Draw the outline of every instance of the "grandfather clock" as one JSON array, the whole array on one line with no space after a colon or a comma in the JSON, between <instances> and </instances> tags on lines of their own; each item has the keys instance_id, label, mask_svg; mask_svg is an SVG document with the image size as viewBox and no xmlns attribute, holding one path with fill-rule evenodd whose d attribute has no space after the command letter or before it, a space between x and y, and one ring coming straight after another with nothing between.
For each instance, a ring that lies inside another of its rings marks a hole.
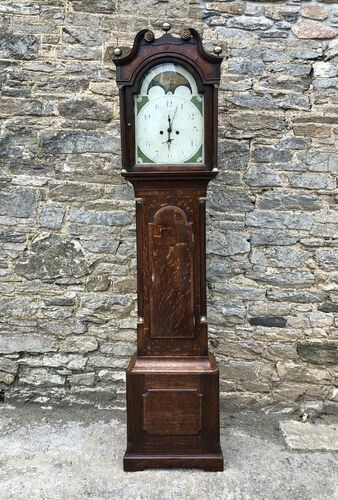
<instances>
[{"instance_id":1,"label":"grandfather clock","mask_svg":"<svg viewBox=\"0 0 338 500\"><path fill-rule=\"evenodd\" d=\"M222 58L205 51L198 33L192 29L184 29L178 38L169 34L170 23L163 23L164 34L157 40L151 30L142 30L136 36L132 50L125 56L119 48L114 49L114 61L117 67L117 81L120 91L121 129L123 175L134 187L136 203L138 302L137 353L131 358L127 371L127 448L124 458L124 471L134 471L157 467L196 467L211 471L224 470L219 431L219 374L214 356L208 352L206 301L205 240L205 208L207 185L217 174L217 98ZM215 54L221 53L221 47L215 47Z\"/></svg>"}]
</instances>

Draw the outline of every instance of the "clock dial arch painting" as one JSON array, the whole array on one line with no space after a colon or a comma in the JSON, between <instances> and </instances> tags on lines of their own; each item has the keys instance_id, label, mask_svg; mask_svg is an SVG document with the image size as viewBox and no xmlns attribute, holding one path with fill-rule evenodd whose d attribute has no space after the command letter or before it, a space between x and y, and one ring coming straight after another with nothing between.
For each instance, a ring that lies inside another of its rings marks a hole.
<instances>
[{"instance_id":1,"label":"clock dial arch painting","mask_svg":"<svg viewBox=\"0 0 338 500\"><path fill-rule=\"evenodd\" d=\"M140 91L134 98L135 114L135 156L137 165L157 163L158 164L203 164L204 160L204 96L199 92L194 76L180 64L167 62L156 65L147 72L143 80Z\"/></svg>"}]
</instances>

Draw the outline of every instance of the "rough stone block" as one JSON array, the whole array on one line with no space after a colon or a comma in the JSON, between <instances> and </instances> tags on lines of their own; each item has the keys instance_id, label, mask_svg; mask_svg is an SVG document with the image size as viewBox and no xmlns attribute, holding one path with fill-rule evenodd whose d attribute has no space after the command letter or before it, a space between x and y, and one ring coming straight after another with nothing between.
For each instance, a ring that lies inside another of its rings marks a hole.
<instances>
[{"instance_id":1,"label":"rough stone block","mask_svg":"<svg viewBox=\"0 0 338 500\"><path fill-rule=\"evenodd\" d=\"M88 265L82 247L77 241L61 235L51 235L47 233L34 240L28 251L26 251L22 257L17 260L15 267L17 274L31 280L34 279L49 279L61 277L76 277L83 276L88 273Z\"/></svg>"},{"instance_id":2,"label":"rough stone block","mask_svg":"<svg viewBox=\"0 0 338 500\"><path fill-rule=\"evenodd\" d=\"M318 310L322 312L329 313L338 313L338 303L328 302L324 302L326 303L323 303L318 306Z\"/></svg>"},{"instance_id":3,"label":"rough stone block","mask_svg":"<svg viewBox=\"0 0 338 500\"><path fill-rule=\"evenodd\" d=\"M313 81L313 88L318 91L326 90L331 91L331 90L335 91L338 87L338 78L330 78L328 79L317 79Z\"/></svg>"},{"instance_id":4,"label":"rough stone block","mask_svg":"<svg viewBox=\"0 0 338 500\"><path fill-rule=\"evenodd\" d=\"M240 16L231 18L226 22L226 26L232 28L237 28L247 30L265 30L273 26L273 21L270 20L262 16L257 17Z\"/></svg>"},{"instance_id":5,"label":"rough stone block","mask_svg":"<svg viewBox=\"0 0 338 500\"><path fill-rule=\"evenodd\" d=\"M267 291L267 298L274 301L298 303L317 303L325 299L328 295L324 292L317 291L295 290L291 289L287 290L274 290L272 289Z\"/></svg>"},{"instance_id":6,"label":"rough stone block","mask_svg":"<svg viewBox=\"0 0 338 500\"><path fill-rule=\"evenodd\" d=\"M265 288L261 288L254 285L256 284L247 279L247 282L238 284L236 283L215 283L212 288L217 292L229 297L240 298L244 300L253 300L260 299L264 298L266 293Z\"/></svg>"},{"instance_id":7,"label":"rough stone block","mask_svg":"<svg viewBox=\"0 0 338 500\"><path fill-rule=\"evenodd\" d=\"M332 29L328 27L317 21L301 19L296 24L292 26L292 30L296 37L302 39L330 39L336 37L336 32Z\"/></svg>"},{"instance_id":8,"label":"rough stone block","mask_svg":"<svg viewBox=\"0 0 338 500\"><path fill-rule=\"evenodd\" d=\"M226 256L239 254L246 253L250 251L250 245L247 240L245 234L239 232L229 231L225 234L217 231L213 231L208 233L207 238L207 247L209 253L218 255L222 256Z\"/></svg>"},{"instance_id":9,"label":"rough stone block","mask_svg":"<svg viewBox=\"0 0 338 500\"><path fill-rule=\"evenodd\" d=\"M301 12L303 17L309 18L317 20L323 20L327 18L328 17L328 13L327 9L323 6L316 4L305 4L302 8L302 12Z\"/></svg>"},{"instance_id":10,"label":"rough stone block","mask_svg":"<svg viewBox=\"0 0 338 500\"><path fill-rule=\"evenodd\" d=\"M70 0L70 4L74 10L84 12L100 13L107 14L113 14L116 10L116 2L113 0L98 0L94 3L90 0Z\"/></svg>"},{"instance_id":11,"label":"rough stone block","mask_svg":"<svg viewBox=\"0 0 338 500\"><path fill-rule=\"evenodd\" d=\"M229 73L232 73L242 75L257 76L263 74L265 69L265 64L259 60L251 59L244 59L238 60L234 59L229 61L228 65L228 69Z\"/></svg>"},{"instance_id":12,"label":"rough stone block","mask_svg":"<svg viewBox=\"0 0 338 500\"><path fill-rule=\"evenodd\" d=\"M0 34L0 56L7 58L12 58L16 59L29 60L37 58L38 50L38 40L36 36L30 35L21 35L11 34Z\"/></svg>"},{"instance_id":13,"label":"rough stone block","mask_svg":"<svg viewBox=\"0 0 338 500\"><path fill-rule=\"evenodd\" d=\"M89 47L100 46L108 40L109 36L107 33L94 29L93 25L91 29L87 29L82 26L80 27L72 26L62 27L63 41L69 43L74 44L78 43Z\"/></svg>"},{"instance_id":14,"label":"rough stone block","mask_svg":"<svg viewBox=\"0 0 338 500\"><path fill-rule=\"evenodd\" d=\"M111 282L107 276L94 276L96 277L92 277L87 280L86 287L88 291L106 291L109 287Z\"/></svg>"},{"instance_id":15,"label":"rough stone block","mask_svg":"<svg viewBox=\"0 0 338 500\"><path fill-rule=\"evenodd\" d=\"M100 346L100 351L105 354L112 354L118 356L130 356L134 354L136 348L135 344L131 343L121 342L114 342L112 343L102 343Z\"/></svg>"},{"instance_id":16,"label":"rough stone block","mask_svg":"<svg viewBox=\"0 0 338 500\"><path fill-rule=\"evenodd\" d=\"M338 55L338 40L334 39L336 40L331 40L328 44L325 51L325 59L328 60L332 59L333 58Z\"/></svg>"},{"instance_id":17,"label":"rough stone block","mask_svg":"<svg viewBox=\"0 0 338 500\"><path fill-rule=\"evenodd\" d=\"M268 246L275 245L282 246L282 245L286 246L295 244L298 240L298 236L290 233L290 231L268 231L270 230L265 231L255 230L250 237L250 241L253 246L263 246L267 245Z\"/></svg>"},{"instance_id":18,"label":"rough stone block","mask_svg":"<svg viewBox=\"0 0 338 500\"><path fill-rule=\"evenodd\" d=\"M320 365L325 364L338 364L338 344L335 342L326 342L318 341L316 342L301 342L297 343L297 351L300 357L312 363Z\"/></svg>"},{"instance_id":19,"label":"rough stone block","mask_svg":"<svg viewBox=\"0 0 338 500\"><path fill-rule=\"evenodd\" d=\"M245 212L254 210L253 199L249 197L245 191L241 190L228 189L224 190L215 189L210 192L207 203L209 208L223 212L226 211Z\"/></svg>"},{"instance_id":20,"label":"rough stone block","mask_svg":"<svg viewBox=\"0 0 338 500\"><path fill-rule=\"evenodd\" d=\"M289 150L278 148L266 146L257 146L253 151L252 158L257 162L269 163L278 162L287 162L291 161L293 157L293 153Z\"/></svg>"},{"instance_id":21,"label":"rough stone block","mask_svg":"<svg viewBox=\"0 0 338 500\"><path fill-rule=\"evenodd\" d=\"M288 75L294 77L307 77L311 74L312 67L310 64L284 63L275 64L272 69L273 73L282 73L283 79L280 81L285 81L284 79L284 75ZM294 79L290 79L290 90L296 89L296 83Z\"/></svg>"},{"instance_id":22,"label":"rough stone block","mask_svg":"<svg viewBox=\"0 0 338 500\"><path fill-rule=\"evenodd\" d=\"M58 229L61 227L65 211L64 207L61 204L55 203L51 201L47 201L44 205L41 211L39 219L39 226L50 229Z\"/></svg>"},{"instance_id":23,"label":"rough stone block","mask_svg":"<svg viewBox=\"0 0 338 500\"><path fill-rule=\"evenodd\" d=\"M306 110L310 109L310 104L308 96L302 96L295 94L291 94L280 96L274 96L266 92L258 93L251 93L235 93L228 97L229 102L241 107L257 109L293 109Z\"/></svg>"},{"instance_id":24,"label":"rough stone block","mask_svg":"<svg viewBox=\"0 0 338 500\"><path fill-rule=\"evenodd\" d=\"M12 374L16 374L18 369L18 362L13 360L1 357L0 360L0 371Z\"/></svg>"},{"instance_id":25,"label":"rough stone block","mask_svg":"<svg viewBox=\"0 0 338 500\"><path fill-rule=\"evenodd\" d=\"M287 381L305 383L314 383L327 384L330 382L331 378L329 371L325 369L313 368L298 364L294 363L277 363L277 372L280 378Z\"/></svg>"},{"instance_id":26,"label":"rough stone block","mask_svg":"<svg viewBox=\"0 0 338 500\"><path fill-rule=\"evenodd\" d=\"M220 377L225 379L258 380L263 382L267 382L275 377L275 373L273 369L267 364L257 361L230 361L229 364L220 363Z\"/></svg>"},{"instance_id":27,"label":"rough stone block","mask_svg":"<svg viewBox=\"0 0 338 500\"><path fill-rule=\"evenodd\" d=\"M212 255L208 253L206 267L207 265L207 274L208 278L211 282L224 281L224 277L229 277L232 270L231 264L223 257L215 256L217 255Z\"/></svg>"},{"instance_id":28,"label":"rough stone block","mask_svg":"<svg viewBox=\"0 0 338 500\"><path fill-rule=\"evenodd\" d=\"M39 80L36 84L36 90L38 93L59 94L63 97L65 93L73 93L82 91L86 90L89 86L89 82L87 78L79 77L75 78L70 76L68 78L55 76L54 74L50 76L39 76Z\"/></svg>"},{"instance_id":29,"label":"rough stone block","mask_svg":"<svg viewBox=\"0 0 338 500\"><path fill-rule=\"evenodd\" d=\"M67 307L74 306L75 304L75 299L71 297L61 297L55 296L57 297L53 297L44 299L44 302L45 306L50 307L57 307L61 306L62 307Z\"/></svg>"},{"instance_id":30,"label":"rough stone block","mask_svg":"<svg viewBox=\"0 0 338 500\"><path fill-rule=\"evenodd\" d=\"M60 386L64 385L65 381L65 377L60 375L52 370L44 368L39 368L29 369L25 368L20 372L19 377L20 383L29 385L34 386Z\"/></svg>"},{"instance_id":31,"label":"rough stone block","mask_svg":"<svg viewBox=\"0 0 338 500\"><path fill-rule=\"evenodd\" d=\"M233 2L225 3L213 2L211 3L207 3L206 5L206 9L210 11L215 11L220 13L224 13L236 15L240 15L244 13L245 7L242 2Z\"/></svg>"},{"instance_id":32,"label":"rough stone block","mask_svg":"<svg viewBox=\"0 0 338 500\"><path fill-rule=\"evenodd\" d=\"M42 353L46 352L57 351L59 346L57 338L45 335L41 335L32 333L19 333L11 332L5 333L0 333L0 353L4 354L8 354L20 352L29 352Z\"/></svg>"},{"instance_id":33,"label":"rough stone block","mask_svg":"<svg viewBox=\"0 0 338 500\"><path fill-rule=\"evenodd\" d=\"M64 340L60 342L59 347L61 352L68 353L86 353L94 351L98 348L98 342L96 338L91 336L69 336Z\"/></svg>"},{"instance_id":34,"label":"rough stone block","mask_svg":"<svg viewBox=\"0 0 338 500\"><path fill-rule=\"evenodd\" d=\"M276 20L296 21L299 16L299 10L300 10L298 6L286 5L270 5L265 8L265 13L266 17Z\"/></svg>"},{"instance_id":35,"label":"rough stone block","mask_svg":"<svg viewBox=\"0 0 338 500\"><path fill-rule=\"evenodd\" d=\"M285 401L289 403L293 401L301 401L303 402L316 400L325 398L325 394L327 393L327 386L320 384L300 383L286 382L282 382L275 387L274 391L274 399L276 402Z\"/></svg>"},{"instance_id":36,"label":"rough stone block","mask_svg":"<svg viewBox=\"0 0 338 500\"><path fill-rule=\"evenodd\" d=\"M332 132L331 127L328 125L312 123L305 124L294 124L293 126L294 134L297 136L305 136L322 139L329 138Z\"/></svg>"},{"instance_id":37,"label":"rough stone block","mask_svg":"<svg viewBox=\"0 0 338 500\"><path fill-rule=\"evenodd\" d=\"M5 118L16 116L23 116L27 115L38 116L43 116L43 106L41 100L23 99L25 100L14 98L0 98L0 117Z\"/></svg>"},{"instance_id":38,"label":"rough stone block","mask_svg":"<svg viewBox=\"0 0 338 500\"><path fill-rule=\"evenodd\" d=\"M249 112L241 111L231 115L230 118L231 125L237 129L243 129L246 133L249 131L255 132L255 135L262 135L263 131L267 130L270 134L272 130L273 131L278 131L282 132L286 128L286 124L285 119L281 116L273 114L269 112Z\"/></svg>"},{"instance_id":39,"label":"rough stone block","mask_svg":"<svg viewBox=\"0 0 338 500\"><path fill-rule=\"evenodd\" d=\"M19 364L24 366L35 367L65 368L72 370L84 370L86 366L87 362L87 357L79 355L59 354L53 354L37 355L31 354L33 355L27 355L19 359Z\"/></svg>"},{"instance_id":40,"label":"rough stone block","mask_svg":"<svg viewBox=\"0 0 338 500\"><path fill-rule=\"evenodd\" d=\"M39 3L35 2L27 3L7 1L5 0L0 4L0 12L9 14L30 15L38 15L40 12L41 7L40 7Z\"/></svg>"},{"instance_id":41,"label":"rough stone block","mask_svg":"<svg viewBox=\"0 0 338 500\"><path fill-rule=\"evenodd\" d=\"M257 281L260 283L264 283L283 288L288 288L293 285L296 288L302 288L314 285L314 275L307 271L276 271L273 273L267 273L265 269L263 271L256 271L247 273L247 277Z\"/></svg>"},{"instance_id":42,"label":"rough stone block","mask_svg":"<svg viewBox=\"0 0 338 500\"><path fill-rule=\"evenodd\" d=\"M45 131L40 133L41 145L46 154L63 154L95 152L98 153L118 153L120 149L120 145L118 139L109 134L101 132L73 131L70 130L66 131Z\"/></svg>"},{"instance_id":43,"label":"rough stone block","mask_svg":"<svg viewBox=\"0 0 338 500\"><path fill-rule=\"evenodd\" d=\"M247 141L225 140L221 140L219 144L219 157L220 167L231 170L243 169L246 168L249 157L249 142Z\"/></svg>"},{"instance_id":44,"label":"rough stone block","mask_svg":"<svg viewBox=\"0 0 338 500\"><path fill-rule=\"evenodd\" d=\"M0 215L5 215L22 218L29 217L34 217L36 213L37 207L38 197L38 193L35 189L29 188L14 188L14 187L7 190L0 190Z\"/></svg>"},{"instance_id":45,"label":"rough stone block","mask_svg":"<svg viewBox=\"0 0 338 500\"><path fill-rule=\"evenodd\" d=\"M27 296L8 296L2 295L0 298L0 313L2 318L20 318L25 319L28 317L33 317L37 314L39 307L39 301L35 297Z\"/></svg>"},{"instance_id":46,"label":"rough stone block","mask_svg":"<svg viewBox=\"0 0 338 500\"><path fill-rule=\"evenodd\" d=\"M320 249L316 251L316 260L319 266L326 270L333 271L338 269L338 252L337 248L333 249Z\"/></svg>"},{"instance_id":47,"label":"rough stone block","mask_svg":"<svg viewBox=\"0 0 338 500\"><path fill-rule=\"evenodd\" d=\"M86 98L75 98L77 99L72 99L62 102L59 106L59 111L61 115L71 119L88 120L96 120L109 121L112 119L113 115L111 108L105 104L101 102L94 99Z\"/></svg>"},{"instance_id":48,"label":"rough stone block","mask_svg":"<svg viewBox=\"0 0 338 500\"><path fill-rule=\"evenodd\" d=\"M318 223L314 223L310 231L310 235L311 235L319 237L336 238L338 233L338 224L328 223L324 224Z\"/></svg>"},{"instance_id":49,"label":"rough stone block","mask_svg":"<svg viewBox=\"0 0 338 500\"><path fill-rule=\"evenodd\" d=\"M290 184L294 187L307 189L314 190L328 190L330 191L336 188L336 183L334 179L328 174L317 174L308 173L304 174L289 174L289 180Z\"/></svg>"},{"instance_id":50,"label":"rough stone block","mask_svg":"<svg viewBox=\"0 0 338 500\"><path fill-rule=\"evenodd\" d=\"M95 382L95 372L88 372L90 373L74 374L69 377L69 381L71 385L79 385L90 386L94 386Z\"/></svg>"},{"instance_id":51,"label":"rough stone block","mask_svg":"<svg viewBox=\"0 0 338 500\"><path fill-rule=\"evenodd\" d=\"M253 248L250 260L254 264L264 267L287 268L299 268L304 266L305 262L311 255L309 252L298 249L291 248L287 246L272 246L274 247L261 248L263 247Z\"/></svg>"},{"instance_id":52,"label":"rough stone block","mask_svg":"<svg viewBox=\"0 0 338 500\"><path fill-rule=\"evenodd\" d=\"M241 300L233 300L229 299L224 303L218 303L216 300L211 308L210 306L209 315L209 319L212 324L217 324L221 325L225 323L228 323L232 325L236 324L240 324L244 323L244 318L246 314L246 310L245 306Z\"/></svg>"},{"instance_id":53,"label":"rough stone block","mask_svg":"<svg viewBox=\"0 0 338 500\"><path fill-rule=\"evenodd\" d=\"M282 179L280 175L272 168L264 166L257 165L251 165L244 175L244 180L247 185L252 186L281 186L284 184Z\"/></svg>"},{"instance_id":54,"label":"rough stone block","mask_svg":"<svg viewBox=\"0 0 338 500\"><path fill-rule=\"evenodd\" d=\"M254 326L259 326L275 328L284 328L286 325L286 319L282 317L278 316L267 316L263 317L253 317L249 318L249 323Z\"/></svg>"},{"instance_id":55,"label":"rough stone block","mask_svg":"<svg viewBox=\"0 0 338 500\"><path fill-rule=\"evenodd\" d=\"M65 182L59 183L51 182L49 185L49 197L53 200L60 202L83 202L95 199L101 196L102 191L98 185L72 182L73 183Z\"/></svg>"},{"instance_id":56,"label":"rough stone block","mask_svg":"<svg viewBox=\"0 0 338 500\"><path fill-rule=\"evenodd\" d=\"M312 218L310 214L306 214L301 212L291 212L285 211L281 213L276 212L272 211L271 212L265 211L263 212L256 212L250 213L246 215L247 224L250 226L281 229L285 228L292 229L310 229L312 224Z\"/></svg>"},{"instance_id":57,"label":"rough stone block","mask_svg":"<svg viewBox=\"0 0 338 500\"><path fill-rule=\"evenodd\" d=\"M317 78L332 78L337 76L338 74L338 65L327 62L319 61L320 62L316 62L313 64L313 68L314 76Z\"/></svg>"},{"instance_id":58,"label":"rough stone block","mask_svg":"<svg viewBox=\"0 0 338 500\"><path fill-rule=\"evenodd\" d=\"M129 215L123 211L118 211L116 210L112 212L108 211L100 211L102 212L80 209L81 208L70 209L69 216L69 220L73 222L85 224L91 224L104 225L119 226L129 224L132 222Z\"/></svg>"},{"instance_id":59,"label":"rough stone block","mask_svg":"<svg viewBox=\"0 0 338 500\"><path fill-rule=\"evenodd\" d=\"M1 383L3 384L10 385L14 381L15 375L8 373L7 373L0 371L0 385Z\"/></svg>"},{"instance_id":60,"label":"rough stone block","mask_svg":"<svg viewBox=\"0 0 338 500\"><path fill-rule=\"evenodd\" d=\"M307 192L290 192L285 190L283 191L268 191L259 196L257 205L259 209L268 210L278 209L279 210L300 210L311 211L323 209L323 203L318 196L306 193Z\"/></svg>"}]
</instances>

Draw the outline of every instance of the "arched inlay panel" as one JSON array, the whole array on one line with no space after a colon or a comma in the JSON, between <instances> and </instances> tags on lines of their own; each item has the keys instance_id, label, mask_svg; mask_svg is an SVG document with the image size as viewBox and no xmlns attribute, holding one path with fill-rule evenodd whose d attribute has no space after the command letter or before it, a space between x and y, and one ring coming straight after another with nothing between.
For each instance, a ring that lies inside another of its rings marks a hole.
<instances>
[{"instance_id":1,"label":"arched inlay panel","mask_svg":"<svg viewBox=\"0 0 338 500\"><path fill-rule=\"evenodd\" d=\"M180 208L176 206L165 206L158 210L154 217L154 222L149 224L150 297L150 337L155 338L192 338L194 334L194 309L193 286L193 236L192 223L188 222L186 213Z\"/></svg>"}]
</instances>

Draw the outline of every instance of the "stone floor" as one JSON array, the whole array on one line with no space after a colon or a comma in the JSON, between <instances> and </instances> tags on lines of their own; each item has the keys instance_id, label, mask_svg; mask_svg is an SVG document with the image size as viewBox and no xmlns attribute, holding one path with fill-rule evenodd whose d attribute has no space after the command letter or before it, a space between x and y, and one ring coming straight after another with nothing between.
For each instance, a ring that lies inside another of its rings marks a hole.
<instances>
[{"instance_id":1,"label":"stone floor","mask_svg":"<svg viewBox=\"0 0 338 500\"><path fill-rule=\"evenodd\" d=\"M46 408L30 405L15 408L4 404L0 408L0 499L58 500L79 499L117 499L170 500L211 499L241 500L256 499L321 500L338 498L337 488L338 467L334 452L312 451L307 450L297 451L288 448L280 430L280 420L285 422L291 418L248 411L229 411L222 414L222 445L225 458L225 470L221 473L208 473L197 470L152 470L134 473L123 473L122 464L126 435L124 415L105 410L70 408ZM293 426L284 425L283 433L292 432ZM329 421L331 431L335 429L335 424ZM304 432L297 427L297 434ZM325 421L321 420L320 425L326 425Z\"/></svg>"}]
</instances>

